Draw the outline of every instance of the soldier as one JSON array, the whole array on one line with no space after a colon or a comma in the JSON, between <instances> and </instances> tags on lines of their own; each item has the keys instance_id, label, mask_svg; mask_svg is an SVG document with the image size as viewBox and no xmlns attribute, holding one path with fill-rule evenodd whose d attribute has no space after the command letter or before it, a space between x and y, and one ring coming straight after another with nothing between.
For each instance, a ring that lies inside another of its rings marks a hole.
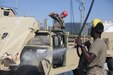
<instances>
[{"instance_id":1,"label":"soldier","mask_svg":"<svg viewBox=\"0 0 113 75\"><path fill-rule=\"evenodd\" d=\"M106 71L105 73L103 66L104 68L104 64L106 60L107 47L105 43L101 38L101 35L103 31L104 27L102 21L99 19L94 19L92 23L93 25L91 29L91 31L90 35L93 37L94 41L91 45L89 51L86 51L86 50L83 43L82 42L80 38L77 38L76 41L77 45L80 47L84 57L85 57L86 61L87 61L88 67L87 75L106 75Z\"/></svg>"},{"instance_id":2,"label":"soldier","mask_svg":"<svg viewBox=\"0 0 113 75\"><path fill-rule=\"evenodd\" d=\"M53 12L48 15L55 20L54 21L53 29L64 29L65 27L64 26L64 22L63 18L64 18L68 15L66 11L64 10L59 16L58 14Z\"/></svg>"}]
</instances>

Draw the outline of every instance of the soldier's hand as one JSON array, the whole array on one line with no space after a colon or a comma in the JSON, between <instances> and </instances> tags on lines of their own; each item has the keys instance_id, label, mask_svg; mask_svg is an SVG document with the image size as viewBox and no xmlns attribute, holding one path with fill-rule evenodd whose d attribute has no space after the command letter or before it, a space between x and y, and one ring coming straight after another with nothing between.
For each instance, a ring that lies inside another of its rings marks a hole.
<instances>
[{"instance_id":1,"label":"soldier's hand","mask_svg":"<svg viewBox=\"0 0 113 75\"><path fill-rule=\"evenodd\" d=\"M91 45L90 41L88 41L84 42L84 45L87 46L88 50L89 49Z\"/></svg>"},{"instance_id":2,"label":"soldier's hand","mask_svg":"<svg viewBox=\"0 0 113 75\"><path fill-rule=\"evenodd\" d=\"M75 38L75 44L76 42L77 46L81 47L83 44L81 38L77 38L76 40Z\"/></svg>"},{"instance_id":3,"label":"soldier's hand","mask_svg":"<svg viewBox=\"0 0 113 75\"><path fill-rule=\"evenodd\" d=\"M52 12L48 15L50 16L55 15L55 14L56 13Z\"/></svg>"}]
</instances>

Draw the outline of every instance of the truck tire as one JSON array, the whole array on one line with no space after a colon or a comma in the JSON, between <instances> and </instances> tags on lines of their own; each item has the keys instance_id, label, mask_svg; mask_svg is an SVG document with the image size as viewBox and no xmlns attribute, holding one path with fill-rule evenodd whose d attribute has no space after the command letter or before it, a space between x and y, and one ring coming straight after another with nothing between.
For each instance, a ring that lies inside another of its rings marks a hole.
<instances>
[{"instance_id":1,"label":"truck tire","mask_svg":"<svg viewBox=\"0 0 113 75\"><path fill-rule=\"evenodd\" d=\"M108 69L113 71L113 58L112 58L108 60L107 63Z\"/></svg>"},{"instance_id":2,"label":"truck tire","mask_svg":"<svg viewBox=\"0 0 113 75\"><path fill-rule=\"evenodd\" d=\"M20 67L15 71L14 75L40 75L40 73L38 69L36 67L28 65L25 65Z\"/></svg>"},{"instance_id":3,"label":"truck tire","mask_svg":"<svg viewBox=\"0 0 113 75\"><path fill-rule=\"evenodd\" d=\"M108 71L107 75L113 75L113 71Z\"/></svg>"}]
</instances>

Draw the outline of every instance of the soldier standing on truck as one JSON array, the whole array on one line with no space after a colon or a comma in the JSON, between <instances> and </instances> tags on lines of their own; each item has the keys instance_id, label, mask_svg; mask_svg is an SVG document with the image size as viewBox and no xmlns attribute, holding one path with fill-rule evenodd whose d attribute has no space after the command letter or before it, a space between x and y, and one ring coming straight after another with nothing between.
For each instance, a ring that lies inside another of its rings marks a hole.
<instances>
[{"instance_id":1,"label":"soldier standing on truck","mask_svg":"<svg viewBox=\"0 0 113 75\"><path fill-rule=\"evenodd\" d=\"M64 10L59 16L58 14L53 12L48 15L55 20L54 21L53 29L64 29L65 28L64 23L63 17L64 19L68 14L66 13L68 12Z\"/></svg>"},{"instance_id":2,"label":"soldier standing on truck","mask_svg":"<svg viewBox=\"0 0 113 75\"><path fill-rule=\"evenodd\" d=\"M76 41L77 45L81 48L83 54L88 64L88 68L87 75L107 75L104 69L104 64L106 60L107 47L105 43L101 38L101 35L104 29L104 27L102 21L99 19L94 19L92 22L92 26L90 35L93 37L94 41L91 45L89 51L86 51L86 49L80 38L77 38Z\"/></svg>"}]
</instances>

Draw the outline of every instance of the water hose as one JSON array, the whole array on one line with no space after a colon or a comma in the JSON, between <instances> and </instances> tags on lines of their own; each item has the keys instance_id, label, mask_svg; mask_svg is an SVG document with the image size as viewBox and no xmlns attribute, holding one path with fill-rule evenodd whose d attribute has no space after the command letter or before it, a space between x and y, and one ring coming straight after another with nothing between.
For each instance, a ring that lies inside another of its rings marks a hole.
<instances>
[{"instance_id":1,"label":"water hose","mask_svg":"<svg viewBox=\"0 0 113 75\"><path fill-rule=\"evenodd\" d=\"M88 19L90 14L95 0L92 0L89 10L85 19L82 26L78 35L78 38L80 38L84 28ZM79 52L79 48L77 46L77 53L80 58L81 54Z\"/></svg>"}]
</instances>

